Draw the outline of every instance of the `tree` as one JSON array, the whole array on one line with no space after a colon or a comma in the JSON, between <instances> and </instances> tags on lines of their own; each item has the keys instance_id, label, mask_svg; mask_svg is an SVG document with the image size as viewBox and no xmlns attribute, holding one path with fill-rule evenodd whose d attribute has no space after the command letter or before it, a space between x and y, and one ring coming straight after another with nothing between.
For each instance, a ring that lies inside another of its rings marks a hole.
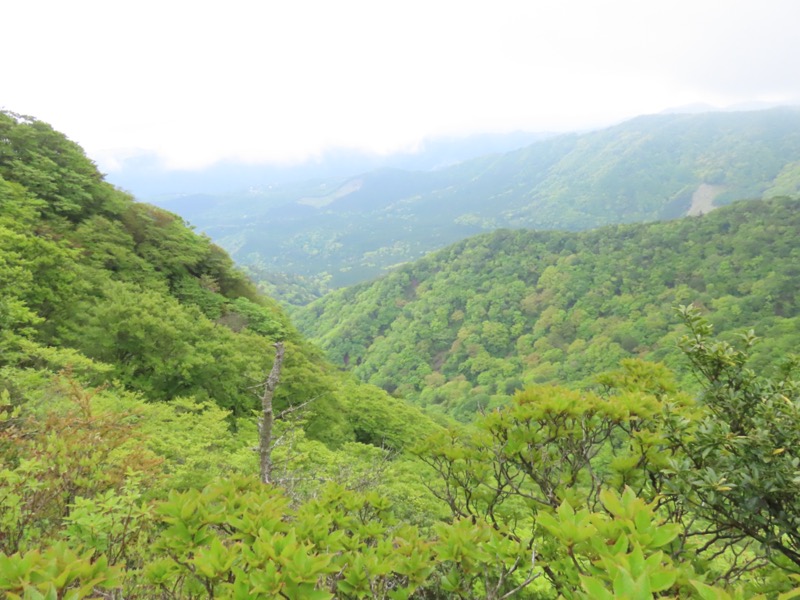
<instances>
[{"instance_id":1,"label":"tree","mask_svg":"<svg viewBox=\"0 0 800 600\"><path fill-rule=\"evenodd\" d=\"M263 484L271 483L273 466L271 456L273 441L273 429L274 419L273 398L275 390L279 382L284 355L284 346L282 342L275 343L276 353L272 368L263 385L263 392L260 396L262 413L259 423L259 445L260 467L260 478Z\"/></svg>"},{"instance_id":2,"label":"tree","mask_svg":"<svg viewBox=\"0 0 800 600\"><path fill-rule=\"evenodd\" d=\"M679 311L690 332L679 341L703 387L699 397L704 413L697 423L676 424L669 434L684 448L683 457L672 461L672 496L689 507L698 516L710 523L705 532L711 540L724 543L728 547L755 542L761 555L790 570L800 572L800 382L795 378L800 361L790 356L773 377L760 375L746 365L758 340L752 330L738 336L738 344L712 339L712 327L693 306L681 306Z\"/></svg>"}]
</instances>

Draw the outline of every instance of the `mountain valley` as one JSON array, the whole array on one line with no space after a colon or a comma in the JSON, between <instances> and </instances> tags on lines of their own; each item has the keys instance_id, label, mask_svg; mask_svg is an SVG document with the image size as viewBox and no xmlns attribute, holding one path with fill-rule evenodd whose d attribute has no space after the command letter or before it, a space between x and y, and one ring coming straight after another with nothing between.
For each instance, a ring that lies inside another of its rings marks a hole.
<instances>
[{"instance_id":1,"label":"mountain valley","mask_svg":"<svg viewBox=\"0 0 800 600\"><path fill-rule=\"evenodd\" d=\"M429 252L472 235L501 228L580 230L611 224L671 219L708 210L735 200L797 194L800 189L800 109L780 108L754 112L654 115L641 117L595 132L550 137L514 151L480 157L437 170L417 171L382 169L347 178L302 182L238 194L194 195L160 202L161 206L179 214L224 247L239 264L252 267L265 282L300 276L325 289L342 287L374 278ZM281 300L280 285L268 287Z\"/></svg>"},{"instance_id":2,"label":"mountain valley","mask_svg":"<svg viewBox=\"0 0 800 600\"><path fill-rule=\"evenodd\" d=\"M0 595L13 599L422 599L633 600L659 598L791 600L800 594L800 379L798 375L800 252L800 112L788 109L740 115L646 117L592 134L555 137L518 150L427 172L375 171L334 183L304 182L242 197L183 198L172 206L187 218L137 200L108 183L80 147L42 121L0 110ZM290 312L257 288L216 240L268 277L296 301Z\"/></svg>"}]
</instances>

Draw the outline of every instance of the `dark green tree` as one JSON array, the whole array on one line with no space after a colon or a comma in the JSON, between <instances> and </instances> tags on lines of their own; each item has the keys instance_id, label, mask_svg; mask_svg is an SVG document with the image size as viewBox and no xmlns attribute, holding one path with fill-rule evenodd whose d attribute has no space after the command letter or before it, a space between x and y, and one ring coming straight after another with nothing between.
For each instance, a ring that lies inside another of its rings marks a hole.
<instances>
[{"instance_id":1,"label":"dark green tree","mask_svg":"<svg viewBox=\"0 0 800 600\"><path fill-rule=\"evenodd\" d=\"M773 375L760 374L748 366L751 351L758 339L752 330L740 335L737 344L712 338L712 325L693 306L682 306L679 311L689 331L679 342L703 387L699 399L705 414L695 424L676 423L671 435L683 448L682 459L672 461L672 494L691 509L693 513L710 523L705 532L711 540L720 541L731 547L753 540L766 557L787 568L800 572L800 384L796 376L799 363L796 357L789 357Z\"/></svg>"}]
</instances>

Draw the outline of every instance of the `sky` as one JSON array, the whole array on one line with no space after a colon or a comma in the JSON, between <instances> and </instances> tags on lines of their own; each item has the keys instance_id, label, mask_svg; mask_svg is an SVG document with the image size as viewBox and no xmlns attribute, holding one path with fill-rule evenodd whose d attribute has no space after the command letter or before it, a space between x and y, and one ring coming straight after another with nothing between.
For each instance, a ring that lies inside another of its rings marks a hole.
<instances>
[{"instance_id":1,"label":"sky","mask_svg":"<svg viewBox=\"0 0 800 600\"><path fill-rule=\"evenodd\" d=\"M141 153L155 153L166 169L200 169L221 160L289 164L318 156L327 149L341 147L379 153L413 151L425 138L489 132L579 130L607 125L631 117L695 103L726 107L743 103L800 104L800 1L794 0L459 0L238 0L185 2L178 0L10 0L2 5L0 107L46 121L75 141L106 171L114 171L123 159Z\"/></svg>"}]
</instances>

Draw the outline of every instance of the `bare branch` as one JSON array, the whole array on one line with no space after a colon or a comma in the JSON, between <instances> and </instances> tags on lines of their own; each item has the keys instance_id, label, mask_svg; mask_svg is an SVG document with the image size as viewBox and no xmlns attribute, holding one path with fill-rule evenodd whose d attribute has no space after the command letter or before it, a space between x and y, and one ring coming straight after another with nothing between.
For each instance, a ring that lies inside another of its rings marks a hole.
<instances>
[{"instance_id":1,"label":"bare branch","mask_svg":"<svg viewBox=\"0 0 800 600\"><path fill-rule=\"evenodd\" d=\"M264 383L264 389L261 396L262 414L259 426L260 476L262 483L271 483L272 469L271 449L274 420L273 403L274 392L279 382L284 355L284 347L282 342L275 343L276 353L272 368L268 377Z\"/></svg>"}]
</instances>

